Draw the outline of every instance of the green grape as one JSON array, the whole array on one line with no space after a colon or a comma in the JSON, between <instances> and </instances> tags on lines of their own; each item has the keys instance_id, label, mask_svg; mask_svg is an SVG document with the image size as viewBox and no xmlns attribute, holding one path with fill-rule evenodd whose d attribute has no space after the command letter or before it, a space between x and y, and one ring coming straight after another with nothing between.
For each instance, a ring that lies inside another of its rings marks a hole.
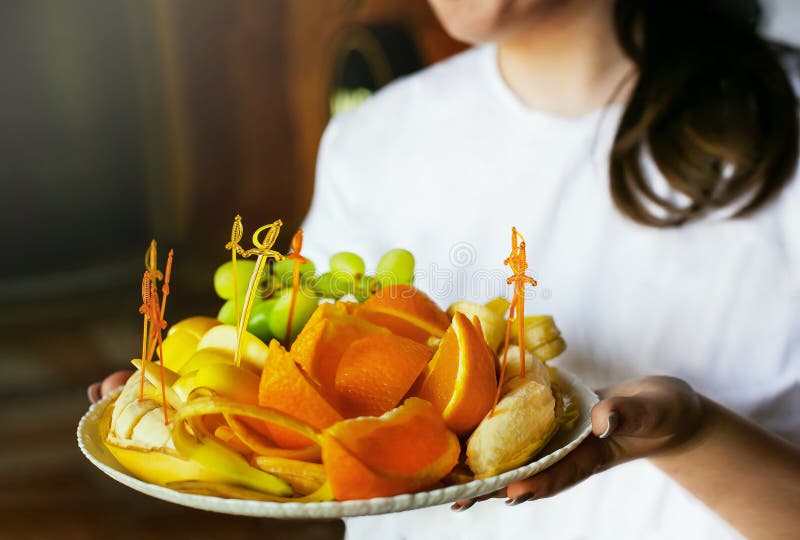
<instances>
[{"instance_id":1,"label":"green grape","mask_svg":"<svg viewBox=\"0 0 800 540\"><path fill-rule=\"evenodd\" d=\"M338 299L349 293L352 289L353 282L351 277L340 272L337 273L329 272L318 276L313 283L314 288L323 296L329 298Z\"/></svg>"},{"instance_id":2,"label":"green grape","mask_svg":"<svg viewBox=\"0 0 800 540\"><path fill-rule=\"evenodd\" d=\"M356 299L360 303L362 303L374 293L377 287L378 283L375 277L366 275L355 283L355 287L353 293Z\"/></svg>"},{"instance_id":3,"label":"green grape","mask_svg":"<svg viewBox=\"0 0 800 540\"><path fill-rule=\"evenodd\" d=\"M293 277L294 260L286 257L283 261L273 261L272 270L274 278L280 287L290 287L292 283ZM307 280L313 278L316 272L315 264L311 260L307 260L300 267L301 280Z\"/></svg>"},{"instance_id":4,"label":"green grape","mask_svg":"<svg viewBox=\"0 0 800 540\"><path fill-rule=\"evenodd\" d=\"M331 256L329 263L331 273L342 273L352 277L353 279L357 280L361 278L365 271L365 264L363 259L356 254L349 252L340 252Z\"/></svg>"},{"instance_id":5,"label":"green grape","mask_svg":"<svg viewBox=\"0 0 800 540\"><path fill-rule=\"evenodd\" d=\"M270 326L272 312L278 301L278 298L271 298L264 301L260 301L254 304L251 310L250 318L247 327L247 331L254 335L267 344L274 336Z\"/></svg>"},{"instance_id":6,"label":"green grape","mask_svg":"<svg viewBox=\"0 0 800 540\"><path fill-rule=\"evenodd\" d=\"M238 322L236 311L236 305L234 299L230 299L223 304L218 313L217 318L222 324L226 324L236 326ZM252 310L255 310L256 306L264 301L259 297L255 297ZM239 298L239 313L240 315L243 308L243 299ZM251 320L252 318L252 312L251 314Z\"/></svg>"},{"instance_id":7,"label":"green grape","mask_svg":"<svg viewBox=\"0 0 800 540\"><path fill-rule=\"evenodd\" d=\"M392 249L384 254L381 258L376 268L376 277L381 286L397 284L412 284L414 277L415 262L413 254L407 250L403 249Z\"/></svg>"},{"instance_id":8,"label":"green grape","mask_svg":"<svg viewBox=\"0 0 800 540\"><path fill-rule=\"evenodd\" d=\"M218 268L215 273L213 279L215 291L219 297L225 300L233 299L234 293L234 280L233 265L232 261L227 261ZM243 298L246 291L252 274L255 268L255 262L247 260L237 260L236 266L237 282L240 299Z\"/></svg>"},{"instance_id":9,"label":"green grape","mask_svg":"<svg viewBox=\"0 0 800 540\"><path fill-rule=\"evenodd\" d=\"M254 301L248 322L247 331L257 336L263 341L267 342L273 337L269 325L270 316L277 299L263 300L257 297ZM232 299L225 302L220 309L218 313L217 318L221 323L234 326L238 325L235 302ZM243 308L241 303L239 309Z\"/></svg>"},{"instance_id":10,"label":"green grape","mask_svg":"<svg viewBox=\"0 0 800 540\"><path fill-rule=\"evenodd\" d=\"M312 289L305 287L301 287L296 296L294 311L292 316L291 341L297 335L316 309L320 299ZM290 289L285 289L276 300L270 315L269 327L273 335L282 342L285 338L292 296Z\"/></svg>"}]
</instances>

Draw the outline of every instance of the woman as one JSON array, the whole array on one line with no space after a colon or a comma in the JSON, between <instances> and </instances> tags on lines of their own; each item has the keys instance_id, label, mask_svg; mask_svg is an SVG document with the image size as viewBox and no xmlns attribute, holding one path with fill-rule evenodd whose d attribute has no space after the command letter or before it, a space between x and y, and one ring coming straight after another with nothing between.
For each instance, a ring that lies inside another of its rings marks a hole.
<instances>
[{"instance_id":1,"label":"woman","mask_svg":"<svg viewBox=\"0 0 800 540\"><path fill-rule=\"evenodd\" d=\"M797 75L794 56L779 54L755 35L756 2L599 0L430 0L445 29L457 39L482 45L390 86L360 108L331 122L321 143L314 200L305 224L308 253L317 262L346 245L374 262L385 249L401 245L413 250L421 266L416 283L444 306L456 298L484 300L505 290L502 262L508 250L508 232L513 224L526 236L530 263L540 284L526 310L553 313L570 346L560 363L597 388L660 372L684 379L701 393L794 442L800 441L800 316L800 186L794 177L798 150L797 102L789 78ZM347 520L349 537L414 538L729 538L743 534L773 537L798 522L765 524L746 510L754 498L785 515L786 503L764 501L764 493L776 476L794 481L788 491L798 503L797 450L773 435L767 435L672 379L646 379L616 388L595 412L594 433L608 438L591 437L571 459L543 476L507 488L510 499L538 498L616 462L671 447L670 454L617 467L555 497L511 509L495 498L450 518L442 507L400 514ZM709 462L742 465L742 450L765 460L754 483L751 471L726 466L705 476Z\"/></svg>"},{"instance_id":2,"label":"woman","mask_svg":"<svg viewBox=\"0 0 800 540\"><path fill-rule=\"evenodd\" d=\"M444 507L347 520L349 538L729 538L742 534L773 538L798 526L787 509L798 497L797 449L781 438L800 442L800 319L796 307L800 301L800 186L794 177L799 147L796 102L789 78L797 78L792 55L779 55L754 34L758 6L751 1L526 0L430 0L445 29L459 40L482 45L390 86L357 110L333 119L322 140L313 204L305 223L306 253L317 262L345 247L374 262L388 247L412 248L419 264L417 283L443 306L458 298L483 300L506 292L503 262L512 224L526 235L530 265L540 284L528 301L527 312L553 313L570 347L559 362L596 388L616 385L593 411L593 435L565 461L545 473L507 488L512 503L545 497L597 471L636 457L656 456L618 466L552 498L511 508L494 498L455 515ZM756 420L775 435L762 431L710 400ZM656 373L673 374L691 385L669 378L641 378ZM760 465L756 471L741 454L749 452Z\"/></svg>"}]
</instances>

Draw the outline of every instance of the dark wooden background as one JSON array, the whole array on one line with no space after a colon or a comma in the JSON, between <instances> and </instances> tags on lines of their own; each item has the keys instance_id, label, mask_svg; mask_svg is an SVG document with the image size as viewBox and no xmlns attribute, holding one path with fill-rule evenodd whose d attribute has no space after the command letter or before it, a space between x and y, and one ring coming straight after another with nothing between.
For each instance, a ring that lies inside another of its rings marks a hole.
<instances>
[{"instance_id":1,"label":"dark wooden background","mask_svg":"<svg viewBox=\"0 0 800 540\"><path fill-rule=\"evenodd\" d=\"M86 386L113 370L124 368L136 353L140 320L137 312L143 253L151 237L177 251L168 320L199 313L214 314L219 306L210 286L213 269L225 258L224 246L233 214L240 213L251 227L281 217L290 231L300 223L310 201L317 144L327 119L327 94L337 38L352 23L397 23L409 29L426 63L442 58L461 48L445 36L423 0L69 0L17 0L0 5L0 246L0 538L21 538L341 538L342 522L309 523L248 519L190 510L142 496L112 481L88 463L77 449L75 433L78 420L87 407Z\"/></svg>"}]
</instances>

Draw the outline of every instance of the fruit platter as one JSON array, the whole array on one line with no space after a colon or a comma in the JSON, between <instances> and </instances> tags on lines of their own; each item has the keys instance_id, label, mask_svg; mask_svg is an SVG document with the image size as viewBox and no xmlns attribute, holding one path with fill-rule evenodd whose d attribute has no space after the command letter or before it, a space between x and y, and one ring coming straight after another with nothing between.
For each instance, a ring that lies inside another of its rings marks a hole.
<instances>
[{"instance_id":1,"label":"fruit platter","mask_svg":"<svg viewBox=\"0 0 800 540\"><path fill-rule=\"evenodd\" d=\"M546 468L573 450L590 433L589 411L598 398L571 373L547 363L565 351L566 343L549 315L524 316L524 292L536 283L528 274L524 238L514 229L507 264L513 299L497 298L484 303L457 301L445 310L413 285L415 259L409 251L395 248L382 255L371 276L362 257L342 251L329 258L329 271L318 275L314 264L302 255L303 232L297 231L286 256L271 249L283 224L279 220L254 231L251 250L242 247L243 225L237 215L226 247L231 257L214 274L214 290L223 302L216 316L196 316L168 325L165 319L173 257L171 250L161 271L155 241L147 249L142 286L142 350L131 362L137 369L124 386L90 407L78 425L78 447L95 466L116 480L145 494L186 506L239 515L286 518L328 518L393 512L435 505L489 493Z\"/></svg>"}]
</instances>

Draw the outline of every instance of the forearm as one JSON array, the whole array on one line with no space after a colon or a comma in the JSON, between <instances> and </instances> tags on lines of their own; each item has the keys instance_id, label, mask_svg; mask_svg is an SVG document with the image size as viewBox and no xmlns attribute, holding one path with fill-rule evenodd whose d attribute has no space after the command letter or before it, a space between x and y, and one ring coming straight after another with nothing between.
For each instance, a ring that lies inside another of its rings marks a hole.
<instances>
[{"instance_id":1,"label":"forearm","mask_svg":"<svg viewBox=\"0 0 800 540\"><path fill-rule=\"evenodd\" d=\"M703 411L701 423L695 435L677 448L650 458L652 462L748 538L796 538L800 529L800 449L740 417L709 399L703 398Z\"/></svg>"}]
</instances>

